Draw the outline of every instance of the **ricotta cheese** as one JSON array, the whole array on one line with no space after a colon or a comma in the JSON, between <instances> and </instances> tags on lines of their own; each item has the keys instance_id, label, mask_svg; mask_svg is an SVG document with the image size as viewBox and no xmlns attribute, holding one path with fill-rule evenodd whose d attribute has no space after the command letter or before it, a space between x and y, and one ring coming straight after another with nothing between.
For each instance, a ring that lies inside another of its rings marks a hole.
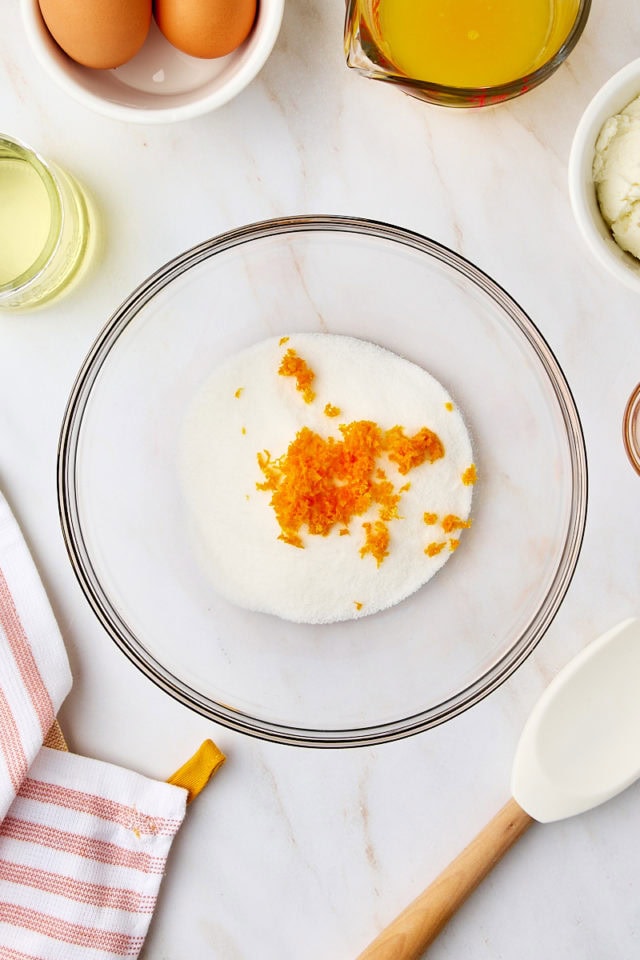
<instances>
[{"instance_id":1,"label":"ricotta cheese","mask_svg":"<svg viewBox=\"0 0 640 960\"><path fill-rule=\"evenodd\" d=\"M596 142L593 169L593 176L599 206L603 217L610 228L614 239L622 249L640 259L640 97L637 97L618 114L609 118L603 125Z\"/></svg>"}]
</instances>

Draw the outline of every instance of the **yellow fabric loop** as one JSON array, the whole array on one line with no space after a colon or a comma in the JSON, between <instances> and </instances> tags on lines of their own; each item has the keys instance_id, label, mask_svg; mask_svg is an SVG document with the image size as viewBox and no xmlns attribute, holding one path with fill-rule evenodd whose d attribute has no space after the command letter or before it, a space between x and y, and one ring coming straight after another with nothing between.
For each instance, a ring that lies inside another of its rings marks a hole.
<instances>
[{"instance_id":1,"label":"yellow fabric loop","mask_svg":"<svg viewBox=\"0 0 640 960\"><path fill-rule=\"evenodd\" d=\"M226 760L226 756L211 739L207 739L201 745L194 755L183 764L166 782L186 789L188 793L187 803L189 803L202 791L213 775ZM58 750L69 751L62 729L56 719L53 724L44 741L45 746Z\"/></svg>"},{"instance_id":2,"label":"yellow fabric loop","mask_svg":"<svg viewBox=\"0 0 640 960\"><path fill-rule=\"evenodd\" d=\"M184 788L188 791L187 803L191 802L203 789L213 775L227 758L212 740L207 739L201 745L194 755L183 764L172 776L167 779L168 783Z\"/></svg>"},{"instance_id":3,"label":"yellow fabric loop","mask_svg":"<svg viewBox=\"0 0 640 960\"><path fill-rule=\"evenodd\" d=\"M68 747L62 730L56 718L54 721L43 742L43 745L50 748L64 751L68 751Z\"/></svg>"}]
</instances>

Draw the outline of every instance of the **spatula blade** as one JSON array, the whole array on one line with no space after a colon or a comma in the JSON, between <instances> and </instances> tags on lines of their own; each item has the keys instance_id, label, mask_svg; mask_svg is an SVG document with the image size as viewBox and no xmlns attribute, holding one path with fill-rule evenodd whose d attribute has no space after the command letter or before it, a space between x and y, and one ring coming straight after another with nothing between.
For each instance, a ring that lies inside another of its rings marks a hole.
<instances>
[{"instance_id":1,"label":"spatula blade","mask_svg":"<svg viewBox=\"0 0 640 960\"><path fill-rule=\"evenodd\" d=\"M630 619L621 623L592 642L563 668L546 689L534 708L522 732L513 764L511 786L512 796L529 815L541 822L554 821L586 811L615 796L640 777L640 620Z\"/></svg>"}]
</instances>

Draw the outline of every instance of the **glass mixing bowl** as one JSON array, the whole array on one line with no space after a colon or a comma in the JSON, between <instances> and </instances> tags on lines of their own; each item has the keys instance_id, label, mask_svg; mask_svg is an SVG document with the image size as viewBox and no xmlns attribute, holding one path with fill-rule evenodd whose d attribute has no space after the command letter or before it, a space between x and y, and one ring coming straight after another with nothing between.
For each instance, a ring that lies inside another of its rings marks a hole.
<instances>
[{"instance_id":1,"label":"glass mixing bowl","mask_svg":"<svg viewBox=\"0 0 640 960\"><path fill-rule=\"evenodd\" d=\"M237 229L194 247L163 266L136 289L107 322L77 375L62 428L59 452L59 503L64 536L76 575L100 622L131 661L161 688L194 711L235 730L291 745L349 746L394 740L443 723L480 701L508 678L540 641L562 601L578 559L586 515L587 469L581 425L567 382L545 339L516 302L480 269L434 241L398 227L366 220L326 216L273 220ZM195 394L217 365L232 354L264 338L300 331L341 333L373 341L426 368L447 388L464 414L472 439L479 478L474 490L473 526L462 545L429 583L399 605L363 619L324 625L301 625L233 606L217 595L196 559L178 468L178 453L185 417Z\"/></svg>"}]
</instances>

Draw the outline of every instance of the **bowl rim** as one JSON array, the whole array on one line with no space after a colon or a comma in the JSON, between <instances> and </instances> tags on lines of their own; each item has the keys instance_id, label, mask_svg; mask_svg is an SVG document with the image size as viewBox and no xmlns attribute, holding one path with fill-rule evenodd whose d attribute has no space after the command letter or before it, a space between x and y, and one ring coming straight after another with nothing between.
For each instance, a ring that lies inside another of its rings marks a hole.
<instances>
[{"instance_id":1,"label":"bowl rim","mask_svg":"<svg viewBox=\"0 0 640 960\"><path fill-rule=\"evenodd\" d=\"M640 444L639 439L640 417L640 383L638 383L630 395L624 410L622 426L623 444L629 460L636 473L640 474Z\"/></svg>"},{"instance_id":2,"label":"bowl rim","mask_svg":"<svg viewBox=\"0 0 640 960\"><path fill-rule=\"evenodd\" d=\"M280 31L284 12L285 0L269 0L269 7L259 2L258 9L261 26L259 37L252 55L232 76L224 85L204 96L177 106L136 107L102 98L77 82L50 56L44 36L48 32L40 13L38 0L20 0L23 24L32 50L41 66L64 92L86 107L113 119L143 124L157 124L191 119L215 110L230 101L252 82L265 64L273 49Z\"/></svg>"},{"instance_id":3,"label":"bowl rim","mask_svg":"<svg viewBox=\"0 0 640 960\"><path fill-rule=\"evenodd\" d=\"M571 144L567 172L570 203L574 217L587 246L596 260L629 289L640 291L640 262L620 248L612 237L599 209L591 172L596 140L605 121L625 107L635 96L640 95L640 57L628 63L611 76L596 92L584 110L577 125Z\"/></svg>"},{"instance_id":4,"label":"bowl rim","mask_svg":"<svg viewBox=\"0 0 640 960\"><path fill-rule=\"evenodd\" d=\"M133 664L157 686L185 706L223 726L254 737L283 744L326 748L365 746L398 740L440 725L478 703L505 682L538 645L558 611L575 572L583 540L586 521L588 490L588 474L585 442L580 418L569 384L549 344L522 308L496 281L469 260L444 245L417 232L378 220L336 215L302 215L261 221L224 232L187 250L163 264L131 293L108 319L86 357L71 390L60 431L57 461L58 510L64 542L75 574L88 601L105 630ZM500 305L529 344L545 372L562 415L572 470L570 521L561 556L540 608L513 644L480 677L440 703L408 717L360 727L337 729L299 728L250 716L234 708L214 702L175 677L144 648L112 606L91 566L91 559L83 539L74 477L84 410L108 353L120 333L161 287L171 282L188 267L244 243L283 234L334 231L393 241L433 258L464 275Z\"/></svg>"}]
</instances>

